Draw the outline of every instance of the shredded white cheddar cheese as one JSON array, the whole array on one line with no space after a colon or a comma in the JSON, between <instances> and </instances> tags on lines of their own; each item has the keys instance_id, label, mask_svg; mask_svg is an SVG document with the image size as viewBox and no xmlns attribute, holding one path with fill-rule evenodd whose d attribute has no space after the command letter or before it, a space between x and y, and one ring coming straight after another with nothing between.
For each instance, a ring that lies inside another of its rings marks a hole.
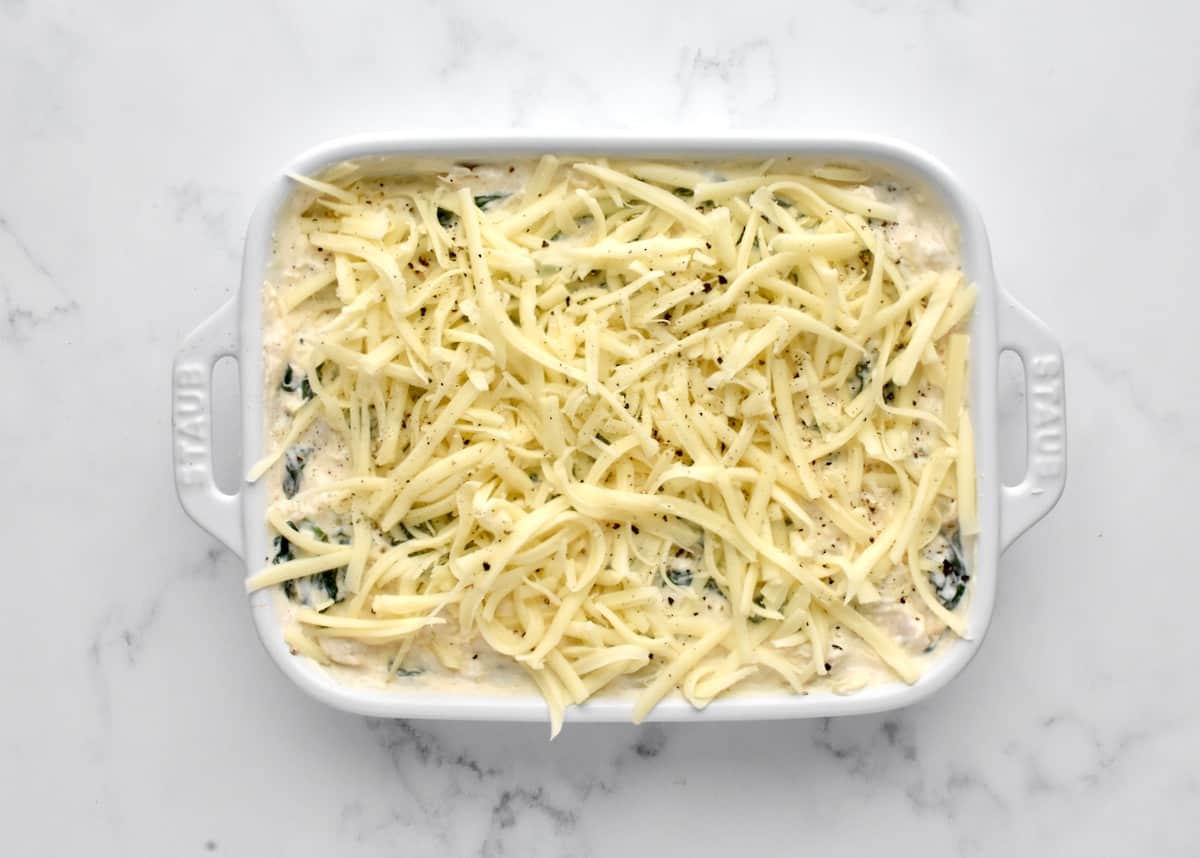
<instances>
[{"instance_id":1,"label":"shredded white cheddar cheese","mask_svg":"<svg viewBox=\"0 0 1200 858\"><path fill-rule=\"evenodd\" d=\"M952 226L926 208L921 193L864 166L834 164L621 162L546 157L535 163L464 165L365 161L343 164L316 178L303 177L276 235L276 258L264 292L268 451L250 476L270 480L274 552L248 589L281 585L291 649L334 669L410 683L460 675L485 686L502 675L527 674L546 700L556 732L567 707L601 693L633 694L636 721L676 689L697 707L744 688L845 693L878 681L916 681L942 633L966 634L961 604L969 579L962 540L977 532L966 331L974 293L959 269Z\"/></svg>"}]
</instances>

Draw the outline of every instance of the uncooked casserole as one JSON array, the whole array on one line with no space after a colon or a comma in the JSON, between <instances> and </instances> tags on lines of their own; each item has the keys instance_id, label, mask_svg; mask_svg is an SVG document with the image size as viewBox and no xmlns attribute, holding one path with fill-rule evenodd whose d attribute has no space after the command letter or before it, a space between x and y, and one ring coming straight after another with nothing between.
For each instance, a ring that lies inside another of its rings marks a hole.
<instances>
[{"instance_id":1,"label":"uncooked casserole","mask_svg":"<svg viewBox=\"0 0 1200 858\"><path fill-rule=\"evenodd\" d=\"M599 695L633 695L635 721L676 690L698 708L728 693L853 693L871 685L919 679L945 638L963 635L977 517L967 364L974 289L960 270L957 225L922 187L875 165L784 157L768 160L626 160L551 156L484 162L356 159L296 180L296 191L278 221L262 295L265 457L250 475L266 481L272 549L248 587L276 589L287 644L346 683L415 688L489 687L501 693L537 686L558 726L566 707Z\"/></svg>"}]
</instances>

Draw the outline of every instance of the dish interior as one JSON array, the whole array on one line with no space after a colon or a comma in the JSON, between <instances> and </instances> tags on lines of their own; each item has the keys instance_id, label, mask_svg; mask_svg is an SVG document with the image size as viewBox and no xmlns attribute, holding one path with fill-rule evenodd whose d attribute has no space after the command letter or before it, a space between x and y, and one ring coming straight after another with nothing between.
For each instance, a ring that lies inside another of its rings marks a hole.
<instances>
[{"instance_id":1,"label":"dish interior","mask_svg":"<svg viewBox=\"0 0 1200 858\"><path fill-rule=\"evenodd\" d=\"M661 153L641 152L641 156L654 156L659 167L698 175L690 188L680 183L674 190L677 199L687 199L686 190L708 192L702 181L714 184L760 175L788 174L806 177L828 194L840 189L852 196L866 188L881 210L850 212L879 234L897 260L928 262L928 257L939 255L936 268L963 271L962 289L952 290L951 295L959 294L970 281L978 291L978 303L970 319L968 401L977 427L975 465L970 472L979 478L979 538L970 533L960 555L950 546L958 516L957 499L952 497L936 517L935 536L920 547L927 555L919 559L927 590L920 592L909 569L907 589L897 581L889 581L884 593L868 595L868 604L884 603L893 609L907 603L906 619L892 629L895 638L912 648L919 641L920 652L908 653L915 668L904 676L908 683L898 682L897 668L836 621L830 621L831 632L843 634L836 650L830 648L832 640L823 641L819 660L810 640L798 643L793 663L812 663L812 674L804 684L804 697L780 693L786 683L779 672L741 678L724 698L708 703L716 696L697 692L692 684L693 703L707 704L712 717L741 717L748 705L764 717L852 710L865 711L910 700L945 681L962 666L974 648L973 640L943 640L946 622L929 610L929 593L934 592L934 602L957 618L970 637L976 641L986 627L993 585L986 560L994 549L987 525L996 513L988 488L994 457L989 397L979 395L981 364L988 365L992 333L988 318L992 287L981 227L939 169L901 151L889 150L831 152L815 147L810 151L793 151L792 155L774 159L785 167L763 166L764 159L748 157L759 153L741 152L732 160L724 153L674 153L679 159L666 164ZM304 582L309 590L299 595L293 581L289 599L278 586L255 594L252 601L265 643L289 674L302 678L302 684L336 705L381 714L394 714L452 710L459 717L483 716L479 713L504 709L504 717L538 717L546 710L528 693L534 686L524 677L530 663L498 656L487 646L467 646L457 657L475 663L475 670L447 670L446 661L456 661L456 655L439 657L435 648L414 647L397 663L394 651L386 657L363 659L360 652L340 653L344 659L359 664L339 664L337 658L330 659L330 639L323 637L317 642L328 666L321 668L308 659L291 656L295 642L283 644L283 631L294 626L296 605L309 610L315 604L310 582ZM244 365L244 389L260 394L251 406L259 428L268 425L267 437L247 438L247 449L268 452L278 449L288 421L279 419L283 411L292 418L297 404L284 405L286 398L278 389L298 384L294 378L289 385L283 377L293 356L287 344L294 341L298 330L289 328L272 302L314 273L314 268L332 260L307 238L313 233L289 232L287 224L314 217L314 202L321 194L321 189L297 193L295 187L282 182L259 212L251 232L247 257L247 295L266 294L267 306L253 307L250 299L243 306L243 334L262 350ZM380 157L348 147L339 152L318 153L297 163L295 173L337 180L339 167L330 165L352 160L361 175L340 186L357 188L360 194L368 178L388 183L397 175L427 174L433 178L429 197L449 201L443 209L458 218L473 217L485 230L504 219L505 208L522 204L522 191L536 174L538 161L525 152L492 153L489 157L448 152L445 158L415 160L402 153ZM782 601L768 589L756 588L748 601L723 574L707 574L701 548L684 557L676 551L672 561L679 569L646 570L649 578L632 582L639 586L656 586L661 592L656 598L670 598L724 622L737 613L735 603L750 601L744 618L754 620L751 626L780 621L796 589L791 588ZM578 710L578 717L613 717L617 711L630 712L648 681L636 671L628 671L607 686L605 698L593 700ZM542 221L536 234L548 247L532 249L530 255L543 269L555 250L559 254L551 261L562 267L573 249L588 246L586 202L583 216L575 220L576 233L566 234L554 224L554 235ZM250 489L256 500L247 506L259 514L269 504L280 504L285 475L298 469L287 467L286 451L274 471ZM278 544L270 545L260 517L256 521L251 512L246 523L251 571L257 571L257 563L278 557ZM857 362L841 377L847 391L834 403L841 407L874 382L870 367L858 372L865 360ZM718 275L729 281L737 280L737 260L724 263L711 255L711 247L690 249L713 260L699 281L715 281ZM635 177L627 167L629 160L617 158L600 162L590 159L586 162L609 170L614 162L622 176L666 188L671 184L663 173ZM776 185L772 190L772 214L786 216L788 208L809 206L810 200L799 193L792 199ZM693 709L685 700L670 696L654 709L654 717L692 717ZM939 582L935 576L946 557L959 557L972 575L970 583L943 573ZM797 222L793 217L793 234L806 235L827 227L816 213L807 213ZM663 324L662 313L683 314L703 305L703 299L692 305L679 301L669 307L640 307L647 312L657 310L656 324ZM458 253L469 250L466 236L456 236L458 223L440 225L449 240L446 247ZM913 403L915 410L935 412L941 404L935 391L925 390ZM704 215L723 207L747 205L755 187L744 197L715 198ZM857 262L862 268L861 277L869 279L869 252L860 259L833 265L844 276ZM305 254L280 253L280 237L285 242L307 241ZM340 462L325 461L325 476L330 480L347 478ZM681 445L683 468L696 468L707 464ZM667 655L677 657L704 635L698 627L695 634L685 634L680 649ZM417 287L443 271L428 264L429 275L412 278ZM454 201L461 198L474 204L475 211L453 211ZM597 215L606 219L620 218L620 206L610 206ZM802 343L805 355L819 348L820 335ZM651 303L679 290L673 279L672 288L652 293ZM713 354L696 356L695 361L726 355L732 339ZM448 184L453 192L454 178L469 194L441 194ZM589 289L587 278L572 274L572 287ZM919 476L926 462L913 467L914 489L919 487ZM855 663L855 669L838 672L838 660ZM913 616L925 624L919 634L912 634ZM621 287L636 279L637 269L627 271ZM315 469L299 480L321 483ZM352 594L336 599L344 580L328 595L339 603ZM396 685L395 667L403 670L403 686ZM327 536L334 528L309 521ZM529 496L532 504L546 504L548 497ZM624 528L637 526L635 518L617 523ZM721 371L718 364L706 369L709 377ZM541 475L549 482L556 478L551 470ZM280 228L275 243L269 237L278 224ZM588 295L581 295L575 302L586 306ZM267 272L267 288L263 294L262 273ZM382 205L388 193L386 187L377 202ZM965 322L942 333L965 329ZM589 458L594 466L598 450L593 449ZM608 278L614 272L611 266L601 272ZM679 237L678 233L663 233L668 240ZM691 593L693 580L699 585L699 593ZM371 265L360 257L357 262L369 269ZM472 165L458 171L450 165ZM345 529L353 531L354 524L347 520ZM595 518L612 524L602 513ZM574 163L576 159L563 158L564 165ZM792 632L793 641L805 636ZM753 491L749 489L745 496L747 504ZM374 525L393 523L375 520ZM830 613L817 608L817 615ZM848 210L839 207L842 218ZM755 203L763 203L761 192ZM271 407L262 411L263 401ZM323 611L330 606L315 605Z\"/></svg>"}]
</instances>

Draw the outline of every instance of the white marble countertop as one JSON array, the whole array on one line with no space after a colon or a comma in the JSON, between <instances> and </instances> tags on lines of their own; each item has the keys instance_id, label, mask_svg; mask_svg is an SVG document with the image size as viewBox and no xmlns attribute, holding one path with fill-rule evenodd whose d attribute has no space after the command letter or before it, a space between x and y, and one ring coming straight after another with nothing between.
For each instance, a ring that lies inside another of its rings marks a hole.
<instances>
[{"instance_id":1,"label":"white marble countertop","mask_svg":"<svg viewBox=\"0 0 1200 858\"><path fill-rule=\"evenodd\" d=\"M0 813L9 855L485 855L538 856L807 854L1052 855L1200 855L1200 712L1194 615L1200 587L1192 541L1200 467L1195 201L1200 187L1200 6L1187 2L984 3L979 0L864 0L829 2L526 4L520 13L483 3L306 3L100 4L3 0L0 9L0 374L6 394L0 426L9 651L2 664ZM995 621L984 651L944 693L906 712L830 722L632 727L571 726L551 745L544 726L380 722L336 713L300 695L268 661L248 620L238 560L184 517L172 490L168 364L182 337L232 293L238 280L241 234L265 177L301 147L355 130L835 129L893 135L928 149L956 169L988 220L1000 282L1058 332L1067 355L1071 477L1060 507L1003 556Z\"/></svg>"}]
</instances>

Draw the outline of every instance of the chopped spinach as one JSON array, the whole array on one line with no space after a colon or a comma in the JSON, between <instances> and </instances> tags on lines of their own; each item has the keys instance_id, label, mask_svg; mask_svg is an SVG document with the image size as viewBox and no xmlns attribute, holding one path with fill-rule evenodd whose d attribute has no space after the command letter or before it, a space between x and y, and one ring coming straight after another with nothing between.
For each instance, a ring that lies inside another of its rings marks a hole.
<instances>
[{"instance_id":1,"label":"chopped spinach","mask_svg":"<svg viewBox=\"0 0 1200 858\"><path fill-rule=\"evenodd\" d=\"M284 370L280 385L281 390L300 393L302 400L306 402L312 399L314 395L308 376L300 373L287 363ZM316 371L319 378L320 370L324 363L318 366Z\"/></svg>"},{"instance_id":2,"label":"chopped spinach","mask_svg":"<svg viewBox=\"0 0 1200 858\"><path fill-rule=\"evenodd\" d=\"M319 610L325 610L331 603L336 603L344 599L346 567L340 567L300 578L284 581L281 586L286 597L292 601ZM274 544L275 554L270 563L279 564L296 559L290 541L281 534L275 537ZM288 525L296 530L308 530L316 538L322 541L327 541L326 533L318 526L308 521L297 523L289 521Z\"/></svg>"},{"instance_id":3,"label":"chopped spinach","mask_svg":"<svg viewBox=\"0 0 1200 858\"><path fill-rule=\"evenodd\" d=\"M725 599L726 595L714 578L710 577L705 580L704 591L712 592L718 594Z\"/></svg>"},{"instance_id":4,"label":"chopped spinach","mask_svg":"<svg viewBox=\"0 0 1200 858\"><path fill-rule=\"evenodd\" d=\"M793 203L789 200L775 195L774 199L775 203L782 208L786 209L793 208Z\"/></svg>"},{"instance_id":5,"label":"chopped spinach","mask_svg":"<svg viewBox=\"0 0 1200 858\"><path fill-rule=\"evenodd\" d=\"M502 193L492 193L474 196L474 200L475 204L479 209L484 210L491 204L497 201L507 198L510 194Z\"/></svg>"},{"instance_id":6,"label":"chopped spinach","mask_svg":"<svg viewBox=\"0 0 1200 858\"><path fill-rule=\"evenodd\" d=\"M280 534L274 538L274 555L270 561L272 565L275 565L293 560L294 558L290 542L284 535ZM295 584L293 580L282 581L282 587L286 596L290 599L295 600Z\"/></svg>"},{"instance_id":7,"label":"chopped spinach","mask_svg":"<svg viewBox=\"0 0 1200 858\"><path fill-rule=\"evenodd\" d=\"M319 526L307 520L304 520L298 524L291 521L287 522L289 526L298 531L307 530L317 541L328 542L328 537L325 531Z\"/></svg>"},{"instance_id":8,"label":"chopped spinach","mask_svg":"<svg viewBox=\"0 0 1200 858\"><path fill-rule=\"evenodd\" d=\"M329 598L335 601L338 600L340 588L339 583L339 573L344 573L345 569L339 569L327 570L312 577L317 579Z\"/></svg>"},{"instance_id":9,"label":"chopped spinach","mask_svg":"<svg viewBox=\"0 0 1200 858\"><path fill-rule=\"evenodd\" d=\"M956 529L953 533L941 535L947 546L941 554L939 565L934 568L930 575L931 582L936 589L937 598L947 609L952 610L959 604L965 592L970 576L964 560L960 534Z\"/></svg>"},{"instance_id":10,"label":"chopped spinach","mask_svg":"<svg viewBox=\"0 0 1200 858\"><path fill-rule=\"evenodd\" d=\"M458 215L446 208L438 207L436 213L438 222L443 228L448 229L454 227L458 220Z\"/></svg>"},{"instance_id":11,"label":"chopped spinach","mask_svg":"<svg viewBox=\"0 0 1200 858\"><path fill-rule=\"evenodd\" d=\"M407 669L399 666L395 672L396 677L413 677L422 674L424 671L420 669Z\"/></svg>"},{"instance_id":12,"label":"chopped spinach","mask_svg":"<svg viewBox=\"0 0 1200 858\"><path fill-rule=\"evenodd\" d=\"M282 484L282 489L285 497L290 498L296 494L299 488L301 473L312 452L310 448L297 445L290 448L286 451L284 465L285 472Z\"/></svg>"},{"instance_id":13,"label":"chopped spinach","mask_svg":"<svg viewBox=\"0 0 1200 858\"><path fill-rule=\"evenodd\" d=\"M335 569L327 570L316 574L284 582L284 594L292 601L317 610L324 610L331 604L344 600L346 566Z\"/></svg>"},{"instance_id":14,"label":"chopped spinach","mask_svg":"<svg viewBox=\"0 0 1200 858\"><path fill-rule=\"evenodd\" d=\"M855 367L854 376L849 382L851 392L855 395L860 394L870 379L872 368L871 363L867 360L862 360Z\"/></svg>"},{"instance_id":15,"label":"chopped spinach","mask_svg":"<svg viewBox=\"0 0 1200 858\"><path fill-rule=\"evenodd\" d=\"M293 560L294 558L289 540L281 534L275 537L274 542L274 549L275 553L270 562L274 565Z\"/></svg>"},{"instance_id":16,"label":"chopped spinach","mask_svg":"<svg viewBox=\"0 0 1200 858\"><path fill-rule=\"evenodd\" d=\"M765 597L761 592L755 596L753 600L754 605L764 609L766 608ZM747 620L752 624L758 624L764 621L764 617L755 614L752 614Z\"/></svg>"},{"instance_id":17,"label":"chopped spinach","mask_svg":"<svg viewBox=\"0 0 1200 858\"><path fill-rule=\"evenodd\" d=\"M682 198L691 198L695 195L692 189L681 187L677 187L671 192L676 196Z\"/></svg>"},{"instance_id":18,"label":"chopped spinach","mask_svg":"<svg viewBox=\"0 0 1200 858\"><path fill-rule=\"evenodd\" d=\"M306 377L298 375L289 362L285 367L280 384L280 388L285 391L292 392L297 391L301 380Z\"/></svg>"},{"instance_id":19,"label":"chopped spinach","mask_svg":"<svg viewBox=\"0 0 1200 858\"><path fill-rule=\"evenodd\" d=\"M889 381L884 384L882 393L885 402L890 403L894 401L897 393L897 387L893 382Z\"/></svg>"},{"instance_id":20,"label":"chopped spinach","mask_svg":"<svg viewBox=\"0 0 1200 858\"><path fill-rule=\"evenodd\" d=\"M691 585L693 580L693 573L690 569L682 568L677 569L667 569L664 574L667 581L677 586L683 587L687 587Z\"/></svg>"}]
</instances>

